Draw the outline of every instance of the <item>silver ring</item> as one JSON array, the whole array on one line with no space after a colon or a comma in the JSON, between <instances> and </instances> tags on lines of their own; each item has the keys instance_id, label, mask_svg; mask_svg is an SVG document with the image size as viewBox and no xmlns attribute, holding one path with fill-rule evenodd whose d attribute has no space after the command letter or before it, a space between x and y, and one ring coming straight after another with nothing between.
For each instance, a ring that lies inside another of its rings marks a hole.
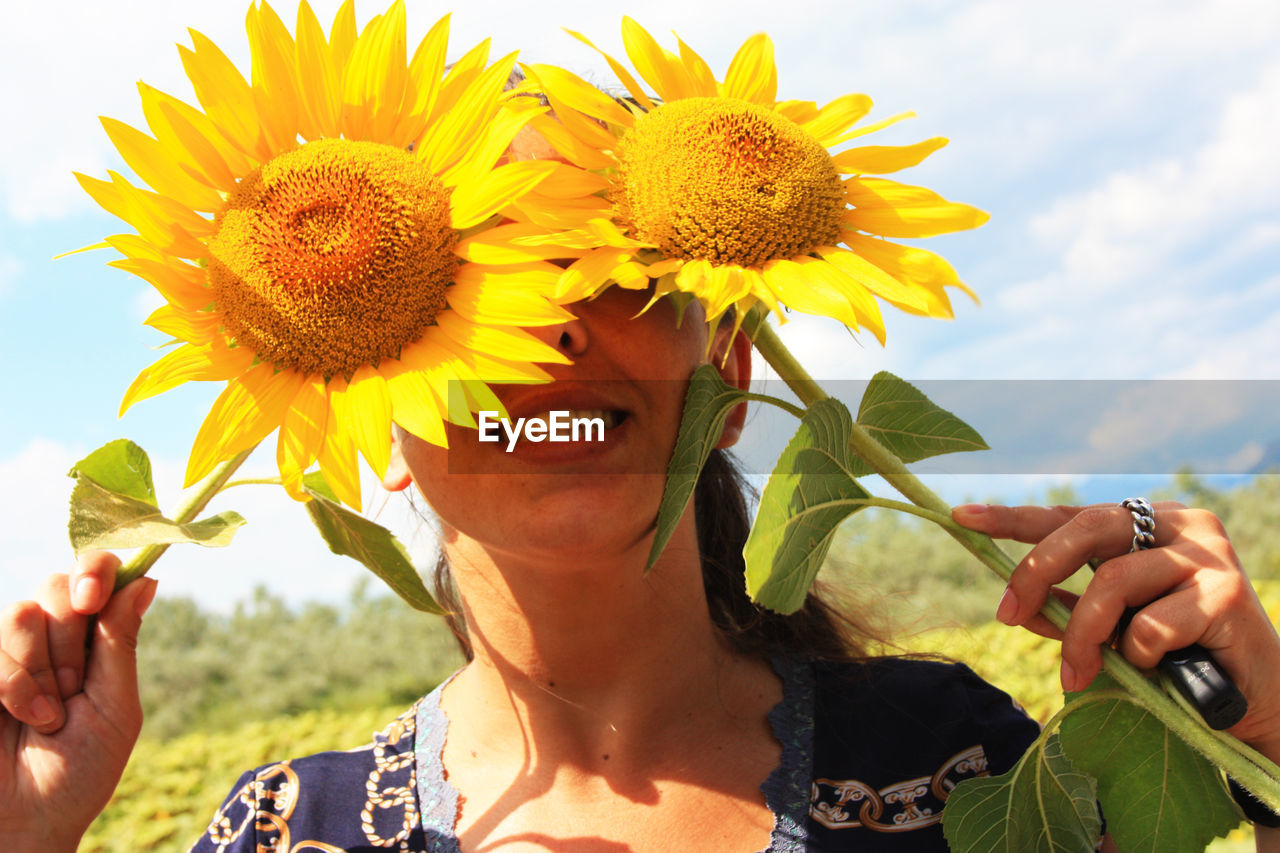
<instances>
[{"instance_id":1,"label":"silver ring","mask_svg":"<svg viewBox=\"0 0 1280 853\"><path fill-rule=\"evenodd\" d=\"M1155 524L1154 509L1149 501L1144 498L1138 497L1126 499L1119 504L1130 511L1133 519L1133 529L1134 533L1130 553L1155 547Z\"/></svg>"}]
</instances>

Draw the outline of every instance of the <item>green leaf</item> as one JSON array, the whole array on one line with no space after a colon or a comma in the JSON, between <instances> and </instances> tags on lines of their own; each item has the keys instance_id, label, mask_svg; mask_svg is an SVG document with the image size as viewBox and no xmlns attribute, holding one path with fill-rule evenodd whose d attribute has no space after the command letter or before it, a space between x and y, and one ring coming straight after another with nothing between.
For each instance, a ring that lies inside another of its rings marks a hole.
<instances>
[{"instance_id":1,"label":"green leaf","mask_svg":"<svg viewBox=\"0 0 1280 853\"><path fill-rule=\"evenodd\" d=\"M1134 703L1117 698L1083 703L1065 716L1060 731L1063 747L1074 765L1096 777L1107 826L1119 849L1131 853L1203 850L1212 839L1226 834L1242 820L1216 767L1166 728L1159 720ZM1094 690L1117 687L1105 673L1096 678L1089 691L1073 696L1086 696Z\"/></svg>"},{"instance_id":2,"label":"green leaf","mask_svg":"<svg viewBox=\"0 0 1280 853\"><path fill-rule=\"evenodd\" d=\"M67 475L73 478L80 474L88 477L106 490L156 506L157 502L153 484L151 467L148 456L142 448L128 439L119 439L106 444L91 453L75 465Z\"/></svg>"},{"instance_id":3,"label":"green leaf","mask_svg":"<svg viewBox=\"0 0 1280 853\"><path fill-rule=\"evenodd\" d=\"M732 408L748 399L745 392L726 383L712 364L700 366L692 375L686 396L682 419L673 454L668 467L667 479L657 518L655 537L648 558L646 571L652 568L668 542L693 495L698 477L720 436L725 420Z\"/></svg>"},{"instance_id":4,"label":"green leaf","mask_svg":"<svg viewBox=\"0 0 1280 853\"><path fill-rule=\"evenodd\" d=\"M980 435L952 413L937 406L913 385L884 370L872 377L860 404L858 422L880 442L906 463L948 453L990 449ZM858 460L856 469L859 476L872 473L870 467Z\"/></svg>"},{"instance_id":5,"label":"green leaf","mask_svg":"<svg viewBox=\"0 0 1280 853\"><path fill-rule=\"evenodd\" d=\"M77 553L87 550L143 547L147 545L190 543L213 547L229 545L238 528L246 522L238 513L228 511L202 520L180 524L164 517L153 503L105 488L86 475L77 472L71 499L71 514L68 527L71 544Z\"/></svg>"},{"instance_id":6,"label":"green leaf","mask_svg":"<svg viewBox=\"0 0 1280 853\"><path fill-rule=\"evenodd\" d=\"M849 446L853 420L847 408L837 400L828 398L812 404L802 417L800 427L781 456L761 496L759 510L744 549L748 593L763 606L782 613L791 613L800 607L826 555L839 522L866 505L859 502L871 496L855 479Z\"/></svg>"},{"instance_id":7,"label":"green leaf","mask_svg":"<svg viewBox=\"0 0 1280 853\"><path fill-rule=\"evenodd\" d=\"M947 800L942 819L945 838L952 853L1093 853L1101 831L1093 779L1075 769L1063 753L1056 732L1035 742L1014 768L1001 776L967 779L958 784Z\"/></svg>"},{"instance_id":8,"label":"green leaf","mask_svg":"<svg viewBox=\"0 0 1280 853\"><path fill-rule=\"evenodd\" d=\"M370 570L411 606L421 611L439 614L444 612L428 591L414 568L404 547L390 531L343 506L320 475L304 477L304 489L312 499L305 504L309 515L332 552L353 558Z\"/></svg>"}]
</instances>

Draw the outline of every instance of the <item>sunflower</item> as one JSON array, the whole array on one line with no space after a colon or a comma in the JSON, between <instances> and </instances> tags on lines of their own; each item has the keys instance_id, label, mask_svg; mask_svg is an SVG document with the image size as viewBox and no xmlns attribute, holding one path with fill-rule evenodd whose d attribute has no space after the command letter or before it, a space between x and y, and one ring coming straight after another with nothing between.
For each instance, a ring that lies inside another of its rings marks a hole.
<instances>
[{"instance_id":1,"label":"sunflower","mask_svg":"<svg viewBox=\"0 0 1280 853\"><path fill-rule=\"evenodd\" d=\"M988 215L970 206L947 201L932 191L876 177L917 164L948 141L937 137L913 145L855 147L833 154L828 150L908 117L910 112L856 128L872 104L863 94L848 94L820 108L813 102L776 100L776 71L770 39L761 33L745 41L720 82L704 61L681 40L678 56L659 46L647 31L624 17L621 34L632 65L656 95L652 97L622 63L600 51L629 94L617 100L564 69L539 64L526 68L532 86L549 101L553 114L535 119L534 126L571 162L602 177L602 188L589 204L577 207L578 221L564 233L595 241L563 274L557 295L570 299L589 298L611 283L639 289L656 280L657 297L677 291L696 295L713 323L732 306L740 318L759 303L778 314L779 305L838 319L854 330L865 325L884 343L884 323L873 295L911 313L952 317L946 286L965 288L948 262L934 253L884 239L925 237L975 227L986 221ZM569 33L598 51L583 35Z\"/></svg>"},{"instance_id":2,"label":"sunflower","mask_svg":"<svg viewBox=\"0 0 1280 853\"><path fill-rule=\"evenodd\" d=\"M498 213L555 170L555 163L503 162L512 139L542 106L504 91L514 68L514 54L489 65L487 41L475 47L444 72L449 18L440 19L406 62L405 8L401 0L358 32L351 0L340 8L328 36L304 0L293 36L266 3L250 7L246 20L253 67L248 82L215 44L197 32L179 54L202 110L140 83L143 110L150 134L106 117L102 124L121 155L150 191L112 172L106 181L77 174L80 184L102 206L137 230L104 241L125 256L110 263L150 282L167 300L146 322L173 337L176 348L141 373L126 392L121 408L194 379L228 382L196 435L186 474L188 485L278 429L277 463L289 494L303 500L302 475L316 461L336 494L358 509L360 501L357 449L379 475L388 465L392 422L443 447L446 421L474 426L473 411L503 408L487 383L549 380L536 362L565 362L561 354L518 327L556 324L572 316L550 299L561 269L537 258L491 262L471 257L471 239L490 228Z\"/></svg>"}]
</instances>

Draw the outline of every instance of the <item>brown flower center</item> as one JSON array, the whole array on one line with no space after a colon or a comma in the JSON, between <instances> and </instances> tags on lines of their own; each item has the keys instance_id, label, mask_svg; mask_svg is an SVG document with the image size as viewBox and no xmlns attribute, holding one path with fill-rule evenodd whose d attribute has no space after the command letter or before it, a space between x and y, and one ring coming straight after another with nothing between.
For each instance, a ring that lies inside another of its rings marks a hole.
<instances>
[{"instance_id":1,"label":"brown flower center","mask_svg":"<svg viewBox=\"0 0 1280 853\"><path fill-rule=\"evenodd\" d=\"M445 289L454 280L459 263L454 251L458 236L451 225L449 193L440 180L408 152L384 144L324 138L273 158L241 182L216 220L217 230L210 242L209 278L228 334L264 361L310 374L349 375L361 366L397 356L404 345L417 339L445 306Z\"/></svg>"},{"instance_id":2,"label":"brown flower center","mask_svg":"<svg viewBox=\"0 0 1280 853\"><path fill-rule=\"evenodd\" d=\"M736 99L704 97L671 101L638 118L634 127L623 134L618 145L619 170L612 200L619 216L635 238L656 245L668 256L751 267L776 259L795 257L838 240L839 224L845 208L839 175L828 151L798 125L773 110Z\"/></svg>"}]
</instances>

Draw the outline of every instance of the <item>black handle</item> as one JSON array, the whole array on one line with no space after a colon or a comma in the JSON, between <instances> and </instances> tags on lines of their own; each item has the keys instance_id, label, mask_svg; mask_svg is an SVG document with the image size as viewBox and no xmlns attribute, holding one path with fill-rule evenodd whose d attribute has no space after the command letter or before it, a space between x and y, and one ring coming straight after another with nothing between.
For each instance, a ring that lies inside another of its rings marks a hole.
<instances>
[{"instance_id":1,"label":"black handle","mask_svg":"<svg viewBox=\"0 0 1280 853\"><path fill-rule=\"evenodd\" d=\"M1230 677L1206 649L1197 644L1167 653L1156 667L1166 675L1178 690L1199 713L1211 729L1222 730L1233 726L1245 716L1248 708L1247 700ZM1121 636L1136 612L1133 608L1127 608L1117 628L1116 638Z\"/></svg>"}]
</instances>

